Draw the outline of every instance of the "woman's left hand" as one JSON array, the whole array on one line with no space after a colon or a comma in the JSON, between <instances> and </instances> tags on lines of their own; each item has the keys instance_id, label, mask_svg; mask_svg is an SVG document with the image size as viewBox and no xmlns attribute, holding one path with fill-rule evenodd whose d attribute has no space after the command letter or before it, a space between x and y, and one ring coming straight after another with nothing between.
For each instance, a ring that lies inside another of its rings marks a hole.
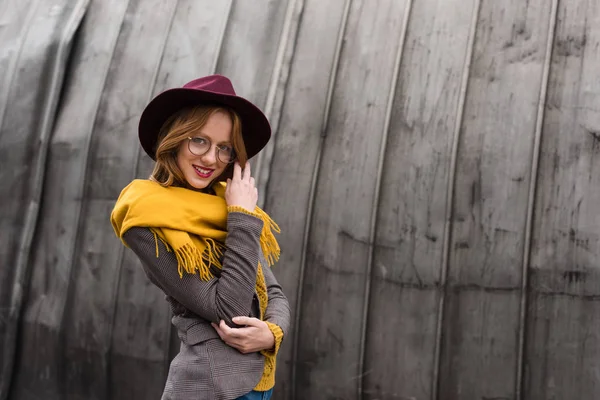
<instances>
[{"instance_id":1,"label":"woman's left hand","mask_svg":"<svg viewBox=\"0 0 600 400\"><path fill-rule=\"evenodd\" d=\"M219 325L212 323L211 324L225 343L244 354L271 349L275 346L275 338L273 334L266 323L260 319L240 316L232 319L235 324L244 326L241 328L230 328L222 319Z\"/></svg>"}]
</instances>

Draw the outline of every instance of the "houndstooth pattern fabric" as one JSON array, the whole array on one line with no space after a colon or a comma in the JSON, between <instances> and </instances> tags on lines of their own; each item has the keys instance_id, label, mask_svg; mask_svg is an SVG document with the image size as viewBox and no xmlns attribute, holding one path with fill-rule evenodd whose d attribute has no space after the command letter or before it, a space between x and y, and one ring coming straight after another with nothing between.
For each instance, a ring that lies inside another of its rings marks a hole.
<instances>
[{"instance_id":1,"label":"houndstooth pattern fabric","mask_svg":"<svg viewBox=\"0 0 600 400\"><path fill-rule=\"evenodd\" d=\"M176 326L181 343L180 351L171 364L162 400L223 400L234 399L251 391L261 378L264 366L264 357L259 353L243 354L223 342L209 323L224 320L229 325L235 327L232 318L236 316L258 316L259 312L255 286L258 261L262 264L269 299L264 319L279 326L285 334L289 328L290 312L288 302L272 272L262 255L259 240L263 222L259 219L245 213L231 212L228 216L228 233L222 263L224 269L211 268L215 277L209 281L202 281L196 275L186 274L180 279L175 256L160 242L156 244L153 233L147 228L135 227L127 231L123 237L128 246L136 253L149 280L164 292L173 312L172 322ZM157 244L159 256L155 256Z\"/></svg>"}]
</instances>

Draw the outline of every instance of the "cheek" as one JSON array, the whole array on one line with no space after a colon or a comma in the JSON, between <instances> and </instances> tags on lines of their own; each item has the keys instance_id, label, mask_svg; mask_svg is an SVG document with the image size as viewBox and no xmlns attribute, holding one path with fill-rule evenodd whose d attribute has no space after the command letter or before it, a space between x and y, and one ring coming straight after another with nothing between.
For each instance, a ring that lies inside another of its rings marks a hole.
<instances>
[{"instance_id":1,"label":"cheek","mask_svg":"<svg viewBox=\"0 0 600 400\"><path fill-rule=\"evenodd\" d=\"M177 152L176 159L177 165L181 171L184 171L184 167L186 163L188 157L186 153L186 148L184 148L182 143Z\"/></svg>"},{"instance_id":2,"label":"cheek","mask_svg":"<svg viewBox=\"0 0 600 400\"><path fill-rule=\"evenodd\" d=\"M219 167L219 175L220 175L226 170L227 166L227 164L220 164Z\"/></svg>"}]
</instances>

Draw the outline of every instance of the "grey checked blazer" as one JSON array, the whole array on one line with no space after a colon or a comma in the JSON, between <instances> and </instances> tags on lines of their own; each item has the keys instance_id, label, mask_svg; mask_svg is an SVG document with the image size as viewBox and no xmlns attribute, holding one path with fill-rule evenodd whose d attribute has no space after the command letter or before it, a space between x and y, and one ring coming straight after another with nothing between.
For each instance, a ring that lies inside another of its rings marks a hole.
<instances>
[{"instance_id":1,"label":"grey checked blazer","mask_svg":"<svg viewBox=\"0 0 600 400\"><path fill-rule=\"evenodd\" d=\"M186 274L180 278L174 253L168 251L159 240L159 258L156 257L156 245L153 233L148 228L133 227L124 234L124 240L140 259L147 277L164 292L173 312L172 322L177 329L181 342L180 352L172 361L161 400L225 400L234 399L251 391L261 378L264 366L264 356L258 352L243 354L223 342L209 323L224 320L229 325L235 327L232 318L236 316L250 316L255 317L259 315L258 298L255 292L257 265L261 261L267 287L269 300L264 319L279 326L286 335L290 318L289 304L261 252L259 239L263 224L261 220L245 213L233 212L228 214L226 246L222 261L223 269L211 268L215 278L207 282L199 279L196 275Z\"/></svg>"}]
</instances>

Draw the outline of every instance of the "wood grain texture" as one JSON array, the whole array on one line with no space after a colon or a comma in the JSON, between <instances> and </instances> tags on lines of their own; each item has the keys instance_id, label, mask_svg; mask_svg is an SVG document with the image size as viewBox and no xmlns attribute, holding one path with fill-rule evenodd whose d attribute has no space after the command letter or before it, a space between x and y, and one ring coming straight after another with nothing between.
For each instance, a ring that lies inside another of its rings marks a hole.
<instances>
[{"instance_id":1,"label":"wood grain texture","mask_svg":"<svg viewBox=\"0 0 600 400\"><path fill-rule=\"evenodd\" d=\"M274 65L285 17L288 1L272 0L262 0L260 8L254 2L233 2L230 16L228 21L221 52L216 67L216 72L225 75L231 79L238 94L248 99L263 109L266 103Z\"/></svg>"},{"instance_id":2,"label":"wood grain texture","mask_svg":"<svg viewBox=\"0 0 600 400\"><path fill-rule=\"evenodd\" d=\"M15 78L15 74L25 42L32 25L32 21L35 17L37 12L40 0L26 0L22 1L6 1L0 4L0 83L1 87L0 94L0 126L2 126L9 100L10 88Z\"/></svg>"},{"instance_id":3,"label":"wood grain texture","mask_svg":"<svg viewBox=\"0 0 600 400\"><path fill-rule=\"evenodd\" d=\"M600 64L600 6L596 1L583 1L559 2L556 32L554 42L542 137L529 277L530 281L524 398L569 399L595 399L600 397L600 267L600 157L600 84L596 73Z\"/></svg>"},{"instance_id":4,"label":"wood grain texture","mask_svg":"<svg viewBox=\"0 0 600 400\"><path fill-rule=\"evenodd\" d=\"M500 3L484 0L480 6L473 57L459 145L448 275L447 299L445 308L439 394L440 399L473 398L513 398L515 394L518 345L520 298L523 248L536 117L544 63L551 3L543 1L513 1Z\"/></svg>"},{"instance_id":5,"label":"wood grain texture","mask_svg":"<svg viewBox=\"0 0 600 400\"><path fill-rule=\"evenodd\" d=\"M341 2L324 2L316 0L307 0L304 4L303 17L296 41L295 51L281 112L274 149L265 203L265 207L282 229L282 234L278 237L282 251L280 262L272 269L289 300L293 321L298 313L299 286L302 281L303 238L310 206L310 189L314 170L318 168L317 159L321 144L321 134L324 128L329 83L333 77L338 33L341 27L345 4ZM287 335L278 357L276 386L274 396L279 399L294 399L292 391L293 351L298 326L294 323Z\"/></svg>"},{"instance_id":6,"label":"wood grain texture","mask_svg":"<svg viewBox=\"0 0 600 400\"><path fill-rule=\"evenodd\" d=\"M389 91L380 89L388 87L393 80L394 64L406 6L405 2L389 1L381 2L378 8L369 7L363 1L354 1L351 6L327 130L319 173L314 212L312 218L302 302L303 309L299 329L299 355L297 398L357 398L358 381L362 372L359 367L362 315L366 279L371 210L379 154L384 134L384 120Z\"/></svg>"},{"instance_id":7,"label":"wood grain texture","mask_svg":"<svg viewBox=\"0 0 600 400\"><path fill-rule=\"evenodd\" d=\"M116 239L107 218L120 191L133 177L148 177L153 163L138 146L137 126L142 109L155 94L206 74L221 73L231 78L237 90L269 114L275 133L264 158L252 160L264 207L281 226L282 258L273 269L290 301L294 316L278 359L275 399L586 400L600 398L600 202L600 82L600 4L594 0L467 0L360 0L328 1L92 0L76 41L55 116L50 114L55 61L61 57L56 43L77 0L0 0L0 247L0 399L105 399L158 398L179 340L170 327L170 313L161 291L149 284L135 256ZM12 375L5 372L13 350L17 356ZM17 333L18 340L7 339L6 332ZM18 302L26 295L23 313Z\"/></svg>"},{"instance_id":8,"label":"wood grain texture","mask_svg":"<svg viewBox=\"0 0 600 400\"><path fill-rule=\"evenodd\" d=\"M89 150L91 133L115 44L127 4L120 2L93 2L88 11L87 17L79 33L80 37L74 49L73 59L78 60L69 72L50 147L46 175L46 183L34 252L32 257L33 267L32 282L21 334L21 358L29 361L20 365L14 387L16 399L32 395L53 399L64 399L64 355L62 351L64 336L63 319L74 266L73 259L77 240L86 166ZM39 349L38 343L44 343L43 352ZM102 39L90 40L97 37Z\"/></svg>"},{"instance_id":9,"label":"wood grain texture","mask_svg":"<svg viewBox=\"0 0 600 400\"><path fill-rule=\"evenodd\" d=\"M176 4L172 1L131 1L128 6L104 88L91 138L91 150L84 182L83 208L78 231L71 286L67 306L68 311L63 318L65 346L64 358L67 364L65 376L65 398L98 397L110 397L109 388L110 373L108 368L114 317L114 311L122 257L122 245L115 236L109 220L110 212L121 190L134 177L139 145L135 132L140 112L149 100Z\"/></svg>"},{"instance_id":10,"label":"wood grain texture","mask_svg":"<svg viewBox=\"0 0 600 400\"><path fill-rule=\"evenodd\" d=\"M432 395L437 309L445 223L446 195L453 134L461 92L461 77L464 67L474 2L449 4L445 1L432 0L414 2L404 46L385 157L378 213L367 336L365 372L365 398L429 399Z\"/></svg>"},{"instance_id":11,"label":"wood grain texture","mask_svg":"<svg viewBox=\"0 0 600 400\"><path fill-rule=\"evenodd\" d=\"M289 0L280 36L277 53L275 58L268 92L264 108L264 112L270 122L272 133L271 139L264 148L257 156L253 162L253 170L256 177L256 185L258 192L262 194L266 192L273 160L273 154L284 101L292 62L296 51L295 47L304 10L304 0ZM260 208L264 208L265 196L259 196L257 204Z\"/></svg>"},{"instance_id":12,"label":"wood grain texture","mask_svg":"<svg viewBox=\"0 0 600 400\"><path fill-rule=\"evenodd\" d=\"M4 82L7 86L3 92L7 94L0 110L0 154L2 166L2 188L0 196L3 206L0 215L0 226L4 232L0 236L0 242L10 247L0 249L0 262L4 284L12 284L0 297L0 353L2 378L0 382L0 398L4 399L8 397L9 383L13 374L19 325L26 293L29 287L30 266L29 257L39 210L39 205L44 179L44 168L53 121L73 37L87 6L87 1L69 2L57 0L39 5L35 4L25 21L18 20L19 12L14 13L18 22L25 22L35 25L34 29L22 30L12 55L14 59L9 61ZM4 38L8 40L9 49L13 41L10 28Z\"/></svg>"},{"instance_id":13,"label":"wood grain texture","mask_svg":"<svg viewBox=\"0 0 600 400\"><path fill-rule=\"evenodd\" d=\"M73 266L73 260L78 232L86 167L90 146L91 133L108 70L127 4L117 0L117 2L91 2L85 22L78 33L79 39L74 48L72 67L69 71L50 146L46 169L46 181L35 247L32 256L33 270L27 306L21 331L21 358L29 361L20 365L14 386L16 399L31 395L57 399L64 397L64 361L61 347L63 343L63 329L62 325ZM41 342L45 344L43 352L36 344Z\"/></svg>"},{"instance_id":14,"label":"wood grain texture","mask_svg":"<svg viewBox=\"0 0 600 400\"><path fill-rule=\"evenodd\" d=\"M171 311L163 293L148 280L135 253L123 248L113 326L110 367L111 371L111 399L133 399L160 398L167 375L170 361ZM169 88L178 87L197 77L211 74L219 52L223 31L229 12L229 3L206 0L179 0L165 45L153 91L153 96ZM137 178L147 178L152 170L153 162L138 145L138 162L134 173ZM132 142L137 139L137 127L126 133ZM129 382L145 382L149 376L156 377L146 385L133 385ZM179 339L176 333L173 338L177 341L175 349L179 351ZM130 371L127 375L122 371Z\"/></svg>"}]
</instances>

